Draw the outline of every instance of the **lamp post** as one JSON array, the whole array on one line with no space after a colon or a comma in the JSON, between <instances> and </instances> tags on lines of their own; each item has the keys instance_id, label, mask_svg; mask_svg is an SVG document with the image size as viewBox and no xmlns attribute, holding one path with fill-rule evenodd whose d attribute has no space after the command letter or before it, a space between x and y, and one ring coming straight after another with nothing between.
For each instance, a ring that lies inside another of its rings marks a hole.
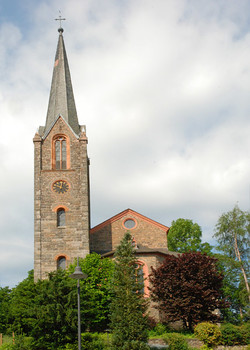
<instances>
[{"instance_id":1,"label":"lamp post","mask_svg":"<svg viewBox=\"0 0 250 350\"><path fill-rule=\"evenodd\" d=\"M84 273L82 271L80 266L79 265L79 259L77 256L77 265L73 274L69 275L69 277L73 279L77 279L77 288L78 294L77 292L78 310L78 350L81 350L81 324L80 305L80 284L79 280L82 279L86 279L88 276Z\"/></svg>"}]
</instances>

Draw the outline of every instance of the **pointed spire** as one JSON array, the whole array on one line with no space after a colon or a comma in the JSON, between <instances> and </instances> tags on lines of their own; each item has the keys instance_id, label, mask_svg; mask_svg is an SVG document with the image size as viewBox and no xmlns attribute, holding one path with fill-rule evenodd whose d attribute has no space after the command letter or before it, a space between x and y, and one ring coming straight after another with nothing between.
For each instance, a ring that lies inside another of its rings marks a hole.
<instances>
[{"instance_id":1,"label":"pointed spire","mask_svg":"<svg viewBox=\"0 0 250 350\"><path fill-rule=\"evenodd\" d=\"M48 131L60 114L77 135L79 135L80 131L74 98L73 91L70 74L66 52L62 32L63 34L63 30L60 25L60 27L58 30L59 36L56 54L52 80L46 122L44 133Z\"/></svg>"}]
</instances>

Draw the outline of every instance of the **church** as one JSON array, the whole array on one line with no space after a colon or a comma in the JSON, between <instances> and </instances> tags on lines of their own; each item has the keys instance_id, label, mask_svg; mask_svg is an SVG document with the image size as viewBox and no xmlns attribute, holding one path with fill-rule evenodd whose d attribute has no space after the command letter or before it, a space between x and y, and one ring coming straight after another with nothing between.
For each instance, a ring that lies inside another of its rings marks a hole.
<instances>
[{"instance_id":1,"label":"church","mask_svg":"<svg viewBox=\"0 0 250 350\"><path fill-rule=\"evenodd\" d=\"M34 145L34 277L35 281L46 278L48 273L60 268L64 269L78 257L83 258L91 252L96 252L105 257L112 257L116 248L119 244L125 233L129 230L132 235L139 266L140 264L146 278L150 271L151 266L155 267L163 261L165 256L170 253L167 247L167 235L169 228L131 209L126 209L94 227L90 226L89 160L87 152L88 142L85 125L79 125L70 73L63 36L63 30L60 26L58 30L59 35L55 59L45 126L40 126L33 139ZM149 295L147 278L145 284L145 296Z\"/></svg>"}]
</instances>

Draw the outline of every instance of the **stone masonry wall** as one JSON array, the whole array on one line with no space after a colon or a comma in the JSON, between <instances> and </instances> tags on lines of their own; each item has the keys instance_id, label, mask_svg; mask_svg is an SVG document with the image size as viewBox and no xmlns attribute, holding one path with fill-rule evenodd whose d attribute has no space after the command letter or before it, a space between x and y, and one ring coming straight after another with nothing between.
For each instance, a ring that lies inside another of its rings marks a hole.
<instances>
[{"instance_id":1,"label":"stone masonry wall","mask_svg":"<svg viewBox=\"0 0 250 350\"><path fill-rule=\"evenodd\" d=\"M41 144L41 152L39 160L38 147L39 142L35 142L35 229L35 280L46 278L48 272L56 270L57 266L57 257L64 256L67 260L67 265L72 262L74 258L78 256L84 258L89 252L89 197L87 143L87 139L84 135L78 139L72 132L63 120L59 118L47 137ZM62 134L68 137L70 145L70 168L66 170L56 170L52 169L52 145L53 137L58 134ZM53 184L56 180L65 180L69 185L69 191L65 193L55 193L52 188ZM64 208L66 213L66 223L65 227L57 227L57 209L61 207Z\"/></svg>"}]
</instances>

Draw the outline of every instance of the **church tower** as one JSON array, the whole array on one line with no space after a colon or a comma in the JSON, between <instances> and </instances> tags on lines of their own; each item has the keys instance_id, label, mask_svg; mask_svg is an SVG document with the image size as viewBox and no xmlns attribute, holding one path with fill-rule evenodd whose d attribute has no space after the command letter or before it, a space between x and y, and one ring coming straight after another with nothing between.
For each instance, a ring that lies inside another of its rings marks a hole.
<instances>
[{"instance_id":1,"label":"church tower","mask_svg":"<svg viewBox=\"0 0 250 350\"><path fill-rule=\"evenodd\" d=\"M40 127L33 140L34 144L34 280L47 278L47 273L60 268L65 268L78 256L84 258L89 252L89 228L90 224L89 203L89 160L87 154L87 140L85 126L79 126L70 74L63 36L63 28L58 28L59 36L54 66L46 122L45 126Z\"/></svg>"}]
</instances>

